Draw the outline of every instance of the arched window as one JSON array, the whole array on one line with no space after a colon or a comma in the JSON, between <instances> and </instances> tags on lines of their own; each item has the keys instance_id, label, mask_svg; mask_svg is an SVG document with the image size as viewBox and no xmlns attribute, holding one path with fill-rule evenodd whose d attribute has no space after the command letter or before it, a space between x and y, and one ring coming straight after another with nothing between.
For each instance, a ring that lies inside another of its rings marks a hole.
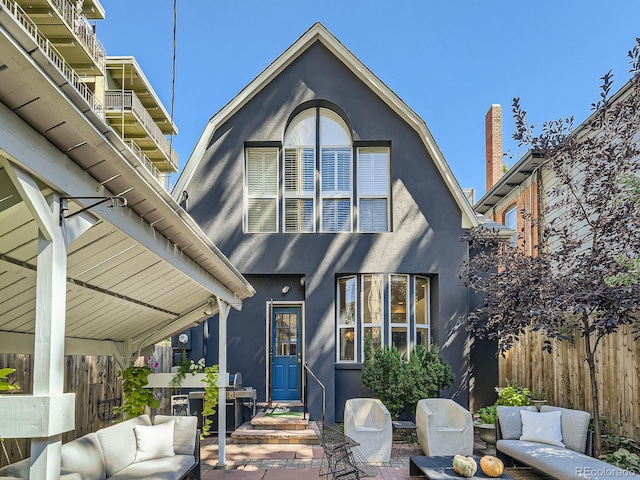
<instances>
[{"instance_id":1,"label":"arched window","mask_svg":"<svg viewBox=\"0 0 640 480\"><path fill-rule=\"evenodd\" d=\"M246 152L245 185L245 231L249 233L344 232L351 232L356 227L361 232L380 232L389 231L389 147L363 146L354 149L349 127L343 118L331 109L314 106L299 113L291 121L285 131L282 152L276 147L248 147ZM355 151L358 160L352 160ZM359 172L356 179L353 171Z\"/></svg>"}]
</instances>

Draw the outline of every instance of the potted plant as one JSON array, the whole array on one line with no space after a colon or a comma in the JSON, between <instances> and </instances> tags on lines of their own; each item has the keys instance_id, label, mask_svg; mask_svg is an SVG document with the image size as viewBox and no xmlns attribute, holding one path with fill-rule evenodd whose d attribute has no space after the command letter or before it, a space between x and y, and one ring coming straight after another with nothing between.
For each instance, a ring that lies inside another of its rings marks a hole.
<instances>
[{"instance_id":1,"label":"potted plant","mask_svg":"<svg viewBox=\"0 0 640 480\"><path fill-rule=\"evenodd\" d=\"M480 408L474 415L474 424L482 441L484 441L487 446L487 451L495 450L496 438L496 429L497 409L496 405L491 405Z\"/></svg>"},{"instance_id":2,"label":"potted plant","mask_svg":"<svg viewBox=\"0 0 640 480\"><path fill-rule=\"evenodd\" d=\"M475 415L475 425L478 431L479 436L487 445L487 452L495 452L496 436L495 426L497 417L497 406L503 405L510 406L526 406L532 404L531 397L531 392L526 388L520 386L513 382L508 381L506 387L496 387L495 389L498 394L498 398L494 405L484 407L478 410Z\"/></svg>"},{"instance_id":3,"label":"potted plant","mask_svg":"<svg viewBox=\"0 0 640 480\"><path fill-rule=\"evenodd\" d=\"M543 389L541 390L532 390L531 393L531 401L534 406L536 406L537 410L539 411L541 406L547 403L546 394L545 390Z\"/></svg>"}]
</instances>

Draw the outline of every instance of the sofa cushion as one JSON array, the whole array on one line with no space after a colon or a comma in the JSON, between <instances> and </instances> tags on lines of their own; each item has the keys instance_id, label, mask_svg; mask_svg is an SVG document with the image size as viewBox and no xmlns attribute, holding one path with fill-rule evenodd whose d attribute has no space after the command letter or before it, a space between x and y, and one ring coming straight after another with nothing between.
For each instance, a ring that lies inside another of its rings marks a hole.
<instances>
[{"instance_id":1,"label":"sofa cushion","mask_svg":"<svg viewBox=\"0 0 640 480\"><path fill-rule=\"evenodd\" d=\"M521 410L520 413L522 420L522 434L519 440L538 442L562 447L566 447L562 441L561 418L561 412L557 411L543 413Z\"/></svg>"},{"instance_id":2,"label":"sofa cushion","mask_svg":"<svg viewBox=\"0 0 640 480\"><path fill-rule=\"evenodd\" d=\"M189 471L190 468L195 465L195 457L188 455L175 455L171 457L165 457L132 464L117 473L111 478L114 480L136 480L140 479L151 480L176 480Z\"/></svg>"},{"instance_id":3,"label":"sofa cushion","mask_svg":"<svg viewBox=\"0 0 640 480\"><path fill-rule=\"evenodd\" d=\"M513 439L518 440L522 434L522 423L520 413L521 410L536 411L536 408L532 406L497 406L497 411L502 437L504 439Z\"/></svg>"},{"instance_id":4,"label":"sofa cushion","mask_svg":"<svg viewBox=\"0 0 640 480\"><path fill-rule=\"evenodd\" d=\"M540 443L515 440L499 440L496 445L497 449L518 461L532 467L560 480L572 480L584 478L588 479L627 478L631 476L631 472L569 449Z\"/></svg>"},{"instance_id":5,"label":"sofa cushion","mask_svg":"<svg viewBox=\"0 0 640 480\"><path fill-rule=\"evenodd\" d=\"M153 420L154 425L165 423L172 420L175 422L174 429L174 441L173 445L175 454L189 455L193 455L195 450L198 421L197 416L178 416L156 415Z\"/></svg>"},{"instance_id":6,"label":"sofa cushion","mask_svg":"<svg viewBox=\"0 0 640 480\"><path fill-rule=\"evenodd\" d=\"M175 422L173 420L168 422L157 425L149 426L144 426L138 425L133 427L136 438L137 449L136 450L135 462L141 462L158 458L174 456L174 449L173 445L174 433L174 426Z\"/></svg>"},{"instance_id":7,"label":"sofa cushion","mask_svg":"<svg viewBox=\"0 0 640 480\"><path fill-rule=\"evenodd\" d=\"M585 453L587 440L590 417L589 413L584 411L576 410L553 406L545 405L541 407L541 412L561 411L562 440L566 447L580 453Z\"/></svg>"},{"instance_id":8,"label":"sofa cushion","mask_svg":"<svg viewBox=\"0 0 640 480\"><path fill-rule=\"evenodd\" d=\"M107 477L111 476L134 462L137 448L136 439L133 428L137 425L151 425L150 419L148 415L142 415L125 421L97 431L97 435L103 452Z\"/></svg>"},{"instance_id":9,"label":"sofa cushion","mask_svg":"<svg viewBox=\"0 0 640 480\"><path fill-rule=\"evenodd\" d=\"M98 438L96 433L92 432L77 439L62 445L61 450L61 467L69 471L79 473L84 480L104 480L106 477L106 473L102 451Z\"/></svg>"}]
</instances>

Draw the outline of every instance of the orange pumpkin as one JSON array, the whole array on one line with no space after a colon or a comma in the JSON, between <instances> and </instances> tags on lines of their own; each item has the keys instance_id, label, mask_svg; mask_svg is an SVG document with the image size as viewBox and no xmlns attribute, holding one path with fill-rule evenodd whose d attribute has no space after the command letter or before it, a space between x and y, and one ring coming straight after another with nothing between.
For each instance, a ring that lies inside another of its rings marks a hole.
<instances>
[{"instance_id":1,"label":"orange pumpkin","mask_svg":"<svg viewBox=\"0 0 640 480\"><path fill-rule=\"evenodd\" d=\"M501 476L504 470L504 465L502 461L498 458L494 456L490 455L484 455L480 460L480 466L483 473L489 477L497 477Z\"/></svg>"}]
</instances>

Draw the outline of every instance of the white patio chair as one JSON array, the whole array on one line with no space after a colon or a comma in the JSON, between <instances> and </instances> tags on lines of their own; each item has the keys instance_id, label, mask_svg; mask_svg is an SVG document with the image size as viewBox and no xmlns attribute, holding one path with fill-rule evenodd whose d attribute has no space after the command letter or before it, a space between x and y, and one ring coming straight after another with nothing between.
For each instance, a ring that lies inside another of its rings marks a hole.
<instances>
[{"instance_id":1,"label":"white patio chair","mask_svg":"<svg viewBox=\"0 0 640 480\"><path fill-rule=\"evenodd\" d=\"M392 428L391 417L388 410L380 400L371 398L356 398L345 401L344 426L345 434L359 444L358 448L369 462L388 462L391 454L392 438Z\"/></svg>"},{"instance_id":2,"label":"white patio chair","mask_svg":"<svg viewBox=\"0 0 640 480\"><path fill-rule=\"evenodd\" d=\"M417 432L419 443L425 455L430 456L449 456L457 454L466 455L471 455L473 451L474 432L471 413L451 399L423 399L418 402L416 410L416 418Z\"/></svg>"}]
</instances>

